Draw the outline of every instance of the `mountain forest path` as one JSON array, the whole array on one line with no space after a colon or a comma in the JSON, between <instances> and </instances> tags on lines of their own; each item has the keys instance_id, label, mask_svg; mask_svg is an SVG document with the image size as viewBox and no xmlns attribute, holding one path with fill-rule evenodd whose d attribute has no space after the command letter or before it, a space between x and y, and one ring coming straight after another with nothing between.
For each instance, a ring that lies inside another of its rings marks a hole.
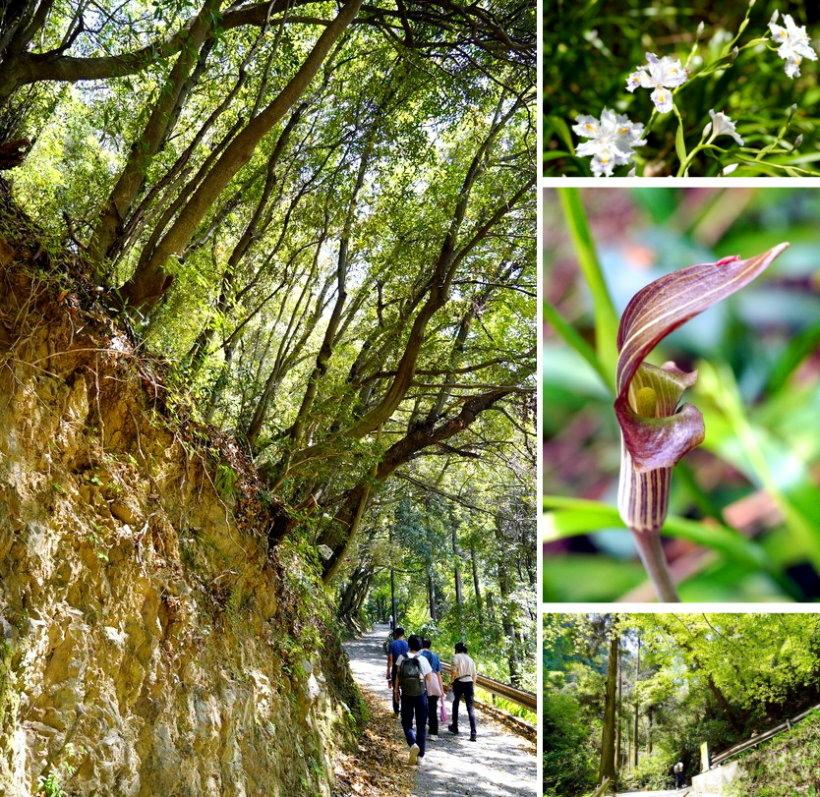
<instances>
[{"instance_id":1,"label":"mountain forest path","mask_svg":"<svg viewBox=\"0 0 820 797\"><path fill-rule=\"evenodd\" d=\"M439 736L428 744L423 766L417 769L408 765L403 734L398 718L393 719L395 738L400 740L404 754L397 761L397 766L406 768L410 780L415 774L415 786L410 793L415 797L531 797L537 793L537 762L535 745L515 735L477 709L478 742L469 742L469 732L454 736L447 731L445 723L441 723ZM382 645L388 633L387 625L377 625L372 631L346 644L353 676L360 688L376 696L392 718L391 696L386 681L386 657ZM468 728L466 714L462 703L459 719L460 725ZM452 694L447 696L448 714L452 716Z\"/></svg>"},{"instance_id":2,"label":"mountain forest path","mask_svg":"<svg viewBox=\"0 0 820 797\"><path fill-rule=\"evenodd\" d=\"M691 790L688 786L681 789L677 789L656 791L644 791L624 793L618 793L616 797L685 797L691 793Z\"/></svg>"}]
</instances>

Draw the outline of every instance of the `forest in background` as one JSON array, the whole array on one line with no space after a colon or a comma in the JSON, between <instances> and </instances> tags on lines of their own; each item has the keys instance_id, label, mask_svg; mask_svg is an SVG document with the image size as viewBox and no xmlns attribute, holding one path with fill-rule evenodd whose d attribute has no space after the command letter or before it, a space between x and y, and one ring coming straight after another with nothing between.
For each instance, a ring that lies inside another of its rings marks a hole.
<instances>
[{"instance_id":1,"label":"forest in background","mask_svg":"<svg viewBox=\"0 0 820 797\"><path fill-rule=\"evenodd\" d=\"M559 797L582 796L607 777L623 791L672 788L672 766L679 760L686 766L686 783L700 770L700 745L706 742L712 755L777 725L820 703L820 618L815 614L638 614L544 615L544 794ZM780 791L758 793L787 794L790 787L811 784L812 755L788 772L781 772ZM807 751L816 750L817 717L807 732Z\"/></svg>"},{"instance_id":2,"label":"forest in background","mask_svg":"<svg viewBox=\"0 0 820 797\"><path fill-rule=\"evenodd\" d=\"M240 2L66 2L24 0L4 5L0 29L0 161L6 192L37 224L36 262L64 288L63 300L89 285L97 306L126 324L141 352L166 360L162 389L178 416L234 438L259 469L260 496L276 518L267 534L272 544L293 537L327 581L338 574L339 617L350 627L364 619L367 594L384 585L385 566L393 561L406 605L462 635L490 633L502 678L532 668L534 609L523 593L534 586L535 192L535 7L506 0L463 6L443 0L416 3ZM211 446L216 485L229 496L240 482L239 459L226 460ZM465 572L474 590L466 598Z\"/></svg>"},{"instance_id":3,"label":"forest in background","mask_svg":"<svg viewBox=\"0 0 820 797\"><path fill-rule=\"evenodd\" d=\"M433 649L448 661L456 641L465 641L481 673L528 691L536 691L537 538L535 494L528 487L532 474L525 461L511 462L504 482L493 483L497 476L478 463L469 471L457 471L447 479L455 493L432 492L413 478L397 480L392 489L384 492L363 528L357 546L355 561L339 589L339 617L351 632L394 615L409 633L422 633L432 639ZM506 710L521 713L514 704L504 703Z\"/></svg>"}]
</instances>

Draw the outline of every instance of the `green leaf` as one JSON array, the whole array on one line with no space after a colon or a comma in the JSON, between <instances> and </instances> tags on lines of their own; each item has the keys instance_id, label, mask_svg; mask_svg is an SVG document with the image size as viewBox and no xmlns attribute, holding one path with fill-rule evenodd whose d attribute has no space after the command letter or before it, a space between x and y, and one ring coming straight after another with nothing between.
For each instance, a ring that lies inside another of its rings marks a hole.
<instances>
[{"instance_id":1,"label":"green leaf","mask_svg":"<svg viewBox=\"0 0 820 797\"><path fill-rule=\"evenodd\" d=\"M558 188L557 190L575 249L579 266L592 297L595 322L597 356L603 367L609 372L614 371L617 360L615 343L617 327L617 316L598 259L595 245L590 232L584 208L577 188Z\"/></svg>"},{"instance_id":2,"label":"green leaf","mask_svg":"<svg viewBox=\"0 0 820 797\"><path fill-rule=\"evenodd\" d=\"M781 488L768 458L761 445L759 436L748 418L732 371L726 366L717 367L704 362L701 366L702 390L710 396L725 416L760 482L775 501L783 514L787 526L803 543L814 566L820 570L820 530L812 519L799 504L791 500Z\"/></svg>"},{"instance_id":3,"label":"green leaf","mask_svg":"<svg viewBox=\"0 0 820 797\"><path fill-rule=\"evenodd\" d=\"M543 502L544 510L562 510L558 512L550 512L545 516L543 542L551 542L578 534L611 528L626 528L616 508L601 502L558 496L545 496ZM706 526L700 522L670 515L666 520L661 530L662 534L687 540L712 549L753 569L770 570L769 559L761 547L730 528L713 525ZM576 518L570 518L569 514L575 514Z\"/></svg>"},{"instance_id":4,"label":"green leaf","mask_svg":"<svg viewBox=\"0 0 820 797\"><path fill-rule=\"evenodd\" d=\"M564 341L579 353L595 370L600 376L605 386L614 393L614 372L605 368L594 351L579 334L561 315L549 302L545 301L543 305L544 318Z\"/></svg>"},{"instance_id":5,"label":"green leaf","mask_svg":"<svg viewBox=\"0 0 820 797\"><path fill-rule=\"evenodd\" d=\"M546 116L545 121L546 129L551 129L564 145L571 155L575 154L574 144L569 126L566 123L564 119L556 116Z\"/></svg>"}]
</instances>

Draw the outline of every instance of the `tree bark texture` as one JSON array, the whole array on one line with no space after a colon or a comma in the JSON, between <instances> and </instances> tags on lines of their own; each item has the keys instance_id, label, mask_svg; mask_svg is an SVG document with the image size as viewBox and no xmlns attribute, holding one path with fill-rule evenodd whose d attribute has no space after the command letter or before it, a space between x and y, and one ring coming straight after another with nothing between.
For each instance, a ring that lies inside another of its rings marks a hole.
<instances>
[{"instance_id":1,"label":"tree bark texture","mask_svg":"<svg viewBox=\"0 0 820 797\"><path fill-rule=\"evenodd\" d=\"M605 698L605 709L602 736L601 759L598 779L600 783L608 777L613 785L616 777L615 751L616 696L619 637L613 630L610 635L609 646L609 654Z\"/></svg>"}]
</instances>

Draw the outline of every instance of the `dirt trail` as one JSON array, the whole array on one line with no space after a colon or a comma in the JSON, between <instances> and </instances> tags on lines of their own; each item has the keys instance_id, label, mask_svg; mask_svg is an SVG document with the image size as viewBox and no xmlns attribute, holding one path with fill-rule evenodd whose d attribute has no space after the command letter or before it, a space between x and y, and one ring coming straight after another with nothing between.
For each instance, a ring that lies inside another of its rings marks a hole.
<instances>
[{"instance_id":1,"label":"dirt trail","mask_svg":"<svg viewBox=\"0 0 820 797\"><path fill-rule=\"evenodd\" d=\"M478 742L469 743L469 733L453 737L442 725L438 739L429 742L423 768L408 767L405 756L398 761L398 765L407 767L409 777L415 774L414 797L534 797L537 792L537 772L535 746L503 728L477 710ZM360 687L377 695L383 700L387 711L391 711L390 695L385 678L386 658L381 645L389 630L383 624L361 638L346 643L353 675ZM467 726L463 704L460 710L460 725ZM394 733L403 740L403 734L397 718ZM451 715L452 698L448 695L448 710Z\"/></svg>"}]
</instances>

